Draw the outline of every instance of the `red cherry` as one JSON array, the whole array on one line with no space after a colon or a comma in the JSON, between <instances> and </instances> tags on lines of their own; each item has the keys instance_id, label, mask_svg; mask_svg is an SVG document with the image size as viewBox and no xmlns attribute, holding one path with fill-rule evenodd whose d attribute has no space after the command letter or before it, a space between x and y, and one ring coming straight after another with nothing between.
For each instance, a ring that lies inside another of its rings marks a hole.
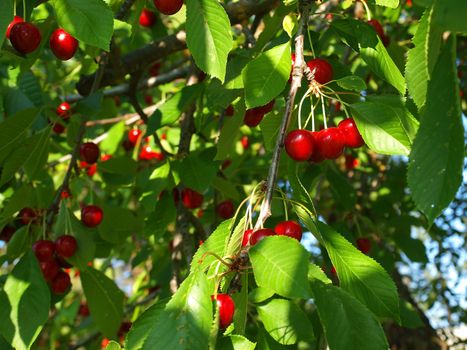
<instances>
[{"instance_id":1,"label":"red cherry","mask_svg":"<svg viewBox=\"0 0 467 350\"><path fill-rule=\"evenodd\" d=\"M131 129L128 133L128 140L134 145L136 144L142 133L142 131L138 129Z\"/></svg>"},{"instance_id":2,"label":"red cherry","mask_svg":"<svg viewBox=\"0 0 467 350\"><path fill-rule=\"evenodd\" d=\"M249 145L249 140L248 136L244 135L243 137L242 135L241 142L240 140L242 146L245 150L249 148L250 144Z\"/></svg>"},{"instance_id":3,"label":"red cherry","mask_svg":"<svg viewBox=\"0 0 467 350\"><path fill-rule=\"evenodd\" d=\"M10 226L5 226L0 233L0 241L4 241L4 242L8 243L16 231L16 230L14 227Z\"/></svg>"},{"instance_id":4,"label":"red cherry","mask_svg":"<svg viewBox=\"0 0 467 350\"><path fill-rule=\"evenodd\" d=\"M132 322L124 321L126 322L122 322L120 327L118 331L118 336L122 336L129 332L130 329L132 325Z\"/></svg>"},{"instance_id":5,"label":"red cherry","mask_svg":"<svg viewBox=\"0 0 467 350\"><path fill-rule=\"evenodd\" d=\"M101 349L105 349L110 342L111 340L107 338L103 338L101 342Z\"/></svg>"},{"instance_id":6,"label":"red cherry","mask_svg":"<svg viewBox=\"0 0 467 350\"><path fill-rule=\"evenodd\" d=\"M101 156L101 161L104 162L112 158L112 155L108 154L105 154Z\"/></svg>"},{"instance_id":7,"label":"red cherry","mask_svg":"<svg viewBox=\"0 0 467 350\"><path fill-rule=\"evenodd\" d=\"M250 240L250 238L254 231L253 229L249 229L244 232L244 233L242 241L242 247L243 247L247 246Z\"/></svg>"},{"instance_id":8,"label":"red cherry","mask_svg":"<svg viewBox=\"0 0 467 350\"><path fill-rule=\"evenodd\" d=\"M297 222L291 220L287 221L281 222L275 226L274 230L277 235L281 235L290 237L300 241L302 237L302 231L301 227Z\"/></svg>"},{"instance_id":9,"label":"red cherry","mask_svg":"<svg viewBox=\"0 0 467 350\"><path fill-rule=\"evenodd\" d=\"M41 41L41 34L38 28L34 24L26 22L20 22L15 24L11 27L10 34L10 41L13 47L19 52L23 54L27 54L32 52L36 50L39 46Z\"/></svg>"},{"instance_id":10,"label":"red cherry","mask_svg":"<svg viewBox=\"0 0 467 350\"><path fill-rule=\"evenodd\" d=\"M223 329L227 328L232 322L235 310L235 305L233 299L227 294L217 294L216 298L216 302L219 309L220 323L220 328ZM214 296L211 296L211 300L214 300Z\"/></svg>"},{"instance_id":11,"label":"red cherry","mask_svg":"<svg viewBox=\"0 0 467 350\"><path fill-rule=\"evenodd\" d=\"M159 161L161 161L165 158L163 153L155 151L152 150L151 146L147 145L145 146L143 146L140 152L139 157L140 160L150 160L155 159Z\"/></svg>"},{"instance_id":12,"label":"red cherry","mask_svg":"<svg viewBox=\"0 0 467 350\"><path fill-rule=\"evenodd\" d=\"M70 117L71 111L71 107L68 102L63 102L57 107L56 111L57 115L61 118L65 120L68 120Z\"/></svg>"},{"instance_id":13,"label":"red cherry","mask_svg":"<svg viewBox=\"0 0 467 350\"><path fill-rule=\"evenodd\" d=\"M271 101L266 104L266 105L258 107L256 107L256 110L264 115L272 111L275 104L275 100L271 100Z\"/></svg>"},{"instance_id":14,"label":"red cherry","mask_svg":"<svg viewBox=\"0 0 467 350\"><path fill-rule=\"evenodd\" d=\"M203 209L198 209L197 213L196 211L196 215L198 218L202 218L204 216L204 212Z\"/></svg>"},{"instance_id":15,"label":"red cherry","mask_svg":"<svg viewBox=\"0 0 467 350\"><path fill-rule=\"evenodd\" d=\"M83 317L85 317L89 316L90 312L87 303L83 302L82 304L81 302L79 309L78 314Z\"/></svg>"},{"instance_id":16,"label":"red cherry","mask_svg":"<svg viewBox=\"0 0 467 350\"><path fill-rule=\"evenodd\" d=\"M66 272L60 271L55 278L52 283L51 287L54 294L62 294L66 292L70 287L71 285L71 281L69 276Z\"/></svg>"},{"instance_id":17,"label":"red cherry","mask_svg":"<svg viewBox=\"0 0 467 350\"><path fill-rule=\"evenodd\" d=\"M319 163L326 159L324 157L320 152L320 150L318 146L319 138L318 133L320 132L311 132L312 137L313 135L315 149L314 149L312 154L310 158L309 159L310 162L315 163Z\"/></svg>"},{"instance_id":18,"label":"red cherry","mask_svg":"<svg viewBox=\"0 0 467 350\"><path fill-rule=\"evenodd\" d=\"M97 164L93 164L89 165L88 163L81 161L80 163L80 167L86 169L86 172L89 177L92 177L97 171Z\"/></svg>"},{"instance_id":19,"label":"red cherry","mask_svg":"<svg viewBox=\"0 0 467 350\"><path fill-rule=\"evenodd\" d=\"M339 157L343 153L344 147L344 138L340 129L333 127L326 129L322 130L317 133L316 144L320 154L326 159L335 159Z\"/></svg>"},{"instance_id":20,"label":"red cherry","mask_svg":"<svg viewBox=\"0 0 467 350\"><path fill-rule=\"evenodd\" d=\"M160 137L161 140L167 140L167 136L166 133L162 133Z\"/></svg>"},{"instance_id":21,"label":"red cherry","mask_svg":"<svg viewBox=\"0 0 467 350\"><path fill-rule=\"evenodd\" d=\"M61 60L65 61L71 59L75 54L78 48L78 40L64 30L58 27L52 34L50 38L50 47L55 56Z\"/></svg>"},{"instance_id":22,"label":"red cherry","mask_svg":"<svg viewBox=\"0 0 467 350\"><path fill-rule=\"evenodd\" d=\"M369 23L375 30L377 34L380 38L383 38L385 35L384 29L379 21L375 19L372 19L368 21L368 25Z\"/></svg>"},{"instance_id":23,"label":"red cherry","mask_svg":"<svg viewBox=\"0 0 467 350\"><path fill-rule=\"evenodd\" d=\"M352 170L358 166L359 164L359 160L351 155L345 155L345 166L347 170Z\"/></svg>"},{"instance_id":24,"label":"red cherry","mask_svg":"<svg viewBox=\"0 0 467 350\"><path fill-rule=\"evenodd\" d=\"M75 238L73 236L69 235L63 235L58 238L55 242L55 247L56 251L60 256L64 258L68 258L72 257L75 253L77 249L77 242Z\"/></svg>"},{"instance_id":25,"label":"red cherry","mask_svg":"<svg viewBox=\"0 0 467 350\"><path fill-rule=\"evenodd\" d=\"M39 240L34 243L32 248L36 256L39 261L47 261L52 259L54 255L55 249L55 243L49 240Z\"/></svg>"},{"instance_id":26,"label":"red cherry","mask_svg":"<svg viewBox=\"0 0 467 350\"><path fill-rule=\"evenodd\" d=\"M134 144L132 143L127 139L125 139L122 144L122 145L125 150L125 151L129 152L134 149Z\"/></svg>"},{"instance_id":27,"label":"red cherry","mask_svg":"<svg viewBox=\"0 0 467 350\"><path fill-rule=\"evenodd\" d=\"M312 133L307 130L301 129L297 129L289 132L285 139L285 148L287 153L289 157L297 161L307 161L312 155L315 148L315 142Z\"/></svg>"},{"instance_id":28,"label":"red cherry","mask_svg":"<svg viewBox=\"0 0 467 350\"><path fill-rule=\"evenodd\" d=\"M34 222L37 216L37 213L32 208L26 207L21 210L18 215L24 225Z\"/></svg>"},{"instance_id":29,"label":"red cherry","mask_svg":"<svg viewBox=\"0 0 467 350\"><path fill-rule=\"evenodd\" d=\"M406 3L407 7L412 7L413 5L412 0L406 0Z\"/></svg>"},{"instance_id":30,"label":"red cherry","mask_svg":"<svg viewBox=\"0 0 467 350\"><path fill-rule=\"evenodd\" d=\"M357 246L360 251L365 254L368 254L371 249L371 241L367 238L360 238L356 240Z\"/></svg>"},{"instance_id":31,"label":"red cherry","mask_svg":"<svg viewBox=\"0 0 467 350\"><path fill-rule=\"evenodd\" d=\"M98 145L92 142L85 142L87 143L83 143L80 147L80 156L82 160L89 164L93 164L97 162L99 158L100 152Z\"/></svg>"},{"instance_id":32,"label":"red cherry","mask_svg":"<svg viewBox=\"0 0 467 350\"><path fill-rule=\"evenodd\" d=\"M195 209L201 207L202 203L203 203L204 199L203 195L196 191L189 188L186 188L182 190L182 201L185 207L189 209Z\"/></svg>"},{"instance_id":33,"label":"red cherry","mask_svg":"<svg viewBox=\"0 0 467 350\"><path fill-rule=\"evenodd\" d=\"M56 122L53 125L52 129L54 133L58 134L62 134L65 130L66 129L64 125L63 126L60 122Z\"/></svg>"},{"instance_id":34,"label":"red cherry","mask_svg":"<svg viewBox=\"0 0 467 350\"><path fill-rule=\"evenodd\" d=\"M71 197L71 194L69 190L68 189L64 189L64 191L63 189L60 195L61 199L66 199Z\"/></svg>"},{"instance_id":35,"label":"red cherry","mask_svg":"<svg viewBox=\"0 0 467 350\"><path fill-rule=\"evenodd\" d=\"M314 72L314 78L317 82L321 84L325 84L332 80L333 76L333 69L331 65L325 60L320 58L317 58L307 62L307 65L311 71L312 72Z\"/></svg>"},{"instance_id":36,"label":"red cherry","mask_svg":"<svg viewBox=\"0 0 467 350\"><path fill-rule=\"evenodd\" d=\"M225 170L227 168L232 164L232 160L228 159L226 159L226 161L225 159L221 165L221 170Z\"/></svg>"},{"instance_id":37,"label":"red cherry","mask_svg":"<svg viewBox=\"0 0 467 350\"><path fill-rule=\"evenodd\" d=\"M144 100L146 104L147 105L151 105L155 104L153 102L153 97L150 95L146 95L144 96Z\"/></svg>"},{"instance_id":38,"label":"red cherry","mask_svg":"<svg viewBox=\"0 0 467 350\"><path fill-rule=\"evenodd\" d=\"M121 100L120 96L114 96L114 101L116 106L119 107L121 104Z\"/></svg>"},{"instance_id":39,"label":"red cherry","mask_svg":"<svg viewBox=\"0 0 467 350\"><path fill-rule=\"evenodd\" d=\"M153 77L157 76L159 73L159 69L160 71L161 63L159 62L155 62L151 67L149 71L150 75Z\"/></svg>"},{"instance_id":40,"label":"red cherry","mask_svg":"<svg viewBox=\"0 0 467 350\"><path fill-rule=\"evenodd\" d=\"M47 260L49 261L44 261L40 262L40 268L42 272L44 279L49 283L53 281L60 271L60 267L55 260Z\"/></svg>"},{"instance_id":41,"label":"red cherry","mask_svg":"<svg viewBox=\"0 0 467 350\"><path fill-rule=\"evenodd\" d=\"M90 205L83 207L81 210L81 220L84 224L85 226L90 227L95 227L99 225L102 221L103 219L103 212L101 208L95 205Z\"/></svg>"},{"instance_id":42,"label":"red cherry","mask_svg":"<svg viewBox=\"0 0 467 350\"><path fill-rule=\"evenodd\" d=\"M277 234L271 229L265 228L267 229L261 229L256 231L251 234L250 239L250 245L253 246L263 239L268 236L273 236Z\"/></svg>"},{"instance_id":43,"label":"red cherry","mask_svg":"<svg viewBox=\"0 0 467 350\"><path fill-rule=\"evenodd\" d=\"M331 267L330 271L332 275L337 275L337 272L334 266L331 266Z\"/></svg>"},{"instance_id":44,"label":"red cherry","mask_svg":"<svg viewBox=\"0 0 467 350\"><path fill-rule=\"evenodd\" d=\"M361 135L358 130L353 118L348 118L343 120L338 124L338 128L341 130L344 140L345 146L353 148L357 148L363 146L365 143Z\"/></svg>"},{"instance_id":45,"label":"red cherry","mask_svg":"<svg viewBox=\"0 0 467 350\"><path fill-rule=\"evenodd\" d=\"M224 115L229 117L233 116L235 111L234 112L234 107L231 105L229 105L226 109Z\"/></svg>"},{"instance_id":46,"label":"red cherry","mask_svg":"<svg viewBox=\"0 0 467 350\"><path fill-rule=\"evenodd\" d=\"M6 38L10 39L10 33L11 29L15 24L19 23L24 22L23 18L19 16L14 16L14 18L12 22L8 25L6 33Z\"/></svg>"},{"instance_id":47,"label":"red cherry","mask_svg":"<svg viewBox=\"0 0 467 350\"><path fill-rule=\"evenodd\" d=\"M144 8L141 13L139 19L139 24L144 27L150 28L151 26L152 28L156 21L156 16L154 12L148 9Z\"/></svg>"},{"instance_id":48,"label":"red cherry","mask_svg":"<svg viewBox=\"0 0 467 350\"><path fill-rule=\"evenodd\" d=\"M218 204L216 208L217 215L221 218L226 219L228 219L234 216L235 212L234 206L232 202L233 201L227 200Z\"/></svg>"},{"instance_id":49,"label":"red cherry","mask_svg":"<svg viewBox=\"0 0 467 350\"><path fill-rule=\"evenodd\" d=\"M154 0L154 4L157 9L162 13L166 15L172 15L178 12L181 8L183 4L183 0Z\"/></svg>"},{"instance_id":50,"label":"red cherry","mask_svg":"<svg viewBox=\"0 0 467 350\"><path fill-rule=\"evenodd\" d=\"M245 114L244 117L244 124L250 127L255 127L259 125L262 120L264 116L264 114L255 109L248 109Z\"/></svg>"}]
</instances>

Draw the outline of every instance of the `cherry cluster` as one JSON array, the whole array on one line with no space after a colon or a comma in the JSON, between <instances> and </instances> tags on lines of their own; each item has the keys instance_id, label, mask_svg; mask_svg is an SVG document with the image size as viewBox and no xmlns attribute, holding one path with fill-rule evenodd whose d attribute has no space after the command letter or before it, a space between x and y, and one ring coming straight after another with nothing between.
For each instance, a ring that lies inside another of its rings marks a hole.
<instances>
[{"instance_id":1,"label":"cherry cluster","mask_svg":"<svg viewBox=\"0 0 467 350\"><path fill-rule=\"evenodd\" d=\"M62 235L54 242L50 240L39 240L34 243L32 248L39 262L41 270L45 280L49 283L51 289L54 294L64 294L71 286L71 281L68 273L61 269L71 267L65 259L71 258L75 253L77 249L77 241L72 235Z\"/></svg>"},{"instance_id":2,"label":"cherry cluster","mask_svg":"<svg viewBox=\"0 0 467 350\"><path fill-rule=\"evenodd\" d=\"M245 231L243 236L242 243L242 248L248 245L254 246L263 239L269 236L273 236L278 235L283 236L287 236L300 241L302 237L302 230L300 225L296 222L292 220L289 220L278 223L275 227L274 230L269 228L265 228L257 230L249 229Z\"/></svg>"},{"instance_id":3,"label":"cherry cluster","mask_svg":"<svg viewBox=\"0 0 467 350\"><path fill-rule=\"evenodd\" d=\"M13 47L20 53L25 55L34 52L40 45L42 38L41 33L38 27L31 23L25 22L23 18L19 16L15 16L12 22L8 25L7 29L6 36L10 41ZM76 53L78 46L78 40L61 28L58 28L51 34L49 42L51 51L59 59L65 61L71 59Z\"/></svg>"},{"instance_id":4,"label":"cherry cluster","mask_svg":"<svg viewBox=\"0 0 467 350\"><path fill-rule=\"evenodd\" d=\"M135 148L138 143L143 143L138 156L139 160L147 161L154 160L160 161L164 160L165 156L162 152L155 151L149 143L149 137L145 137L143 140L143 132L138 128L133 128L128 132L126 140L123 142L123 146L126 151L129 152Z\"/></svg>"},{"instance_id":5,"label":"cherry cluster","mask_svg":"<svg viewBox=\"0 0 467 350\"><path fill-rule=\"evenodd\" d=\"M57 134L61 134L65 131L66 127L66 123L69 121L72 112L70 104L67 102L62 102L56 109L56 113L58 117L57 121L53 122L53 127L52 130ZM52 121L48 121L52 123Z\"/></svg>"},{"instance_id":6,"label":"cherry cluster","mask_svg":"<svg viewBox=\"0 0 467 350\"><path fill-rule=\"evenodd\" d=\"M309 161L317 163L327 159L335 159L342 155L345 147L354 148L358 148L364 145L364 141L359 132L353 119L348 118L341 121L337 127L332 127L315 132L304 129L297 129L288 133L285 139L285 148L289 157L297 161Z\"/></svg>"}]
</instances>

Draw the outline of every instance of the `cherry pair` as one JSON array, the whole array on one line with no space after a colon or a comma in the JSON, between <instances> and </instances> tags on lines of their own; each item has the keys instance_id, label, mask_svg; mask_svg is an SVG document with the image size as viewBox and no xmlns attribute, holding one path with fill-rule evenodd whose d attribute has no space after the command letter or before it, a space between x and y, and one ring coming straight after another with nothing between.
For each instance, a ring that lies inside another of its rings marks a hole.
<instances>
[{"instance_id":1,"label":"cherry pair","mask_svg":"<svg viewBox=\"0 0 467 350\"><path fill-rule=\"evenodd\" d=\"M257 107L250 109L246 110L244 117L244 124L250 127L255 127L259 125L259 124L267 113L271 112L274 106L276 100L272 100L267 104L263 106Z\"/></svg>"},{"instance_id":2,"label":"cherry pair","mask_svg":"<svg viewBox=\"0 0 467 350\"><path fill-rule=\"evenodd\" d=\"M344 147L357 148L364 145L364 141L359 132L353 119L349 118L341 121L337 127L333 127L316 132L312 132L304 129L299 129L289 132L285 139L285 148L289 157L297 161L307 161L320 162L326 159L335 159L343 153Z\"/></svg>"},{"instance_id":3,"label":"cherry pair","mask_svg":"<svg viewBox=\"0 0 467 350\"><path fill-rule=\"evenodd\" d=\"M267 228L260 229L255 231L251 229L245 231L243 236L242 245L244 247L248 245L248 243L252 246L256 245L260 241L268 236L273 236L277 235L286 236L293 238L300 241L302 237L302 230L300 225L296 222L292 220L289 220L278 223L275 227L274 230Z\"/></svg>"},{"instance_id":4,"label":"cherry pair","mask_svg":"<svg viewBox=\"0 0 467 350\"><path fill-rule=\"evenodd\" d=\"M22 224L25 225L36 222L36 221L38 217L38 211L28 207L24 207L26 208L21 209L18 215Z\"/></svg>"},{"instance_id":5,"label":"cherry pair","mask_svg":"<svg viewBox=\"0 0 467 350\"><path fill-rule=\"evenodd\" d=\"M72 110L70 104L66 102L62 102L56 109L56 113L59 118L59 120L53 123L53 131L58 134L64 133L65 129L65 122L66 122L70 119Z\"/></svg>"}]
</instances>

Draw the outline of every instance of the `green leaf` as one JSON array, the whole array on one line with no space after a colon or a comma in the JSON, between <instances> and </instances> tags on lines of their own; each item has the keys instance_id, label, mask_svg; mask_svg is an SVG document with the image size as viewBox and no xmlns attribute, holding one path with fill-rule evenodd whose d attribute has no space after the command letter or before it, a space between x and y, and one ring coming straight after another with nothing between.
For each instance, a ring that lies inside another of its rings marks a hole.
<instances>
[{"instance_id":1,"label":"green leaf","mask_svg":"<svg viewBox=\"0 0 467 350\"><path fill-rule=\"evenodd\" d=\"M227 57L233 46L233 41L231 32L230 23L228 16L224 9L217 0L186 0L187 12L186 26L187 30L187 45L192 55L197 66L211 76L216 77L223 82L226 74Z\"/></svg>"},{"instance_id":2,"label":"green leaf","mask_svg":"<svg viewBox=\"0 0 467 350\"><path fill-rule=\"evenodd\" d=\"M356 201L356 194L355 190L350 182L346 176L339 171L337 167L333 164L329 164L326 168L325 174L327 179L329 182L333 196L335 199L337 205L341 206L347 210L351 210L355 207Z\"/></svg>"},{"instance_id":3,"label":"green leaf","mask_svg":"<svg viewBox=\"0 0 467 350\"><path fill-rule=\"evenodd\" d=\"M249 275L244 273L241 277L241 289L238 293L234 293L232 297L234 301L235 309L233 320L235 331L235 333L241 335L245 335L245 332L247 324L249 304L249 296L248 292L249 286Z\"/></svg>"},{"instance_id":4,"label":"green leaf","mask_svg":"<svg viewBox=\"0 0 467 350\"><path fill-rule=\"evenodd\" d=\"M419 315L416 309L407 301L403 299L400 299L401 313L401 323L402 327L409 328L415 328L424 327L424 324Z\"/></svg>"},{"instance_id":5,"label":"green leaf","mask_svg":"<svg viewBox=\"0 0 467 350\"><path fill-rule=\"evenodd\" d=\"M228 158L234 154L235 150L235 145L239 138L240 132L240 128L243 124L243 118L245 110L243 104L244 103L238 103L235 107L235 112L234 116L225 119L224 123L221 130L217 144L217 152L214 160L223 160Z\"/></svg>"},{"instance_id":6,"label":"green leaf","mask_svg":"<svg viewBox=\"0 0 467 350\"><path fill-rule=\"evenodd\" d=\"M256 306L258 313L258 315L264 326L273 339L282 344L287 345L295 344L299 339L308 342L312 342L314 337L313 328L311 323L304 312L292 301L284 299L272 299L266 303Z\"/></svg>"},{"instance_id":7,"label":"green leaf","mask_svg":"<svg viewBox=\"0 0 467 350\"><path fill-rule=\"evenodd\" d=\"M71 228L71 232L67 232L73 235L77 241L77 250L74 255L74 256L68 259L73 265L79 267L79 269L85 269L88 263L93 260L95 255L96 247L93 236L97 234L96 230L88 228L82 224L82 222L75 217L66 206L65 202L61 202L63 203L60 208L59 216L68 216L64 219L68 220ZM57 234L56 233L57 237L61 234ZM58 232L64 232L62 231L55 231Z\"/></svg>"},{"instance_id":8,"label":"green leaf","mask_svg":"<svg viewBox=\"0 0 467 350\"><path fill-rule=\"evenodd\" d=\"M219 176L216 176L211 183L213 187L214 187L225 196L225 197L230 198L236 201L240 199L240 194L235 185L231 182Z\"/></svg>"},{"instance_id":9,"label":"green leaf","mask_svg":"<svg viewBox=\"0 0 467 350\"><path fill-rule=\"evenodd\" d=\"M114 154L121 145L121 142L123 138L125 130L125 122L123 121L112 126L108 131L107 136L99 145L100 151L107 154Z\"/></svg>"},{"instance_id":10,"label":"green leaf","mask_svg":"<svg viewBox=\"0 0 467 350\"><path fill-rule=\"evenodd\" d=\"M275 146L275 144L282 120L282 116L280 113L276 113L272 112L267 115L267 117L264 117L260 124L260 128L264 141L264 145L267 151L272 152Z\"/></svg>"},{"instance_id":11,"label":"green leaf","mask_svg":"<svg viewBox=\"0 0 467 350\"><path fill-rule=\"evenodd\" d=\"M103 0L52 0L52 5L54 8L58 25L79 40L87 44L109 51L111 38L113 33L113 12Z\"/></svg>"},{"instance_id":12,"label":"green leaf","mask_svg":"<svg viewBox=\"0 0 467 350\"><path fill-rule=\"evenodd\" d=\"M115 336L121 324L123 316L123 310L124 294L113 281L102 272L86 266L86 268L81 270L80 276L82 285L90 311L91 316L97 327L106 337L111 337Z\"/></svg>"},{"instance_id":13,"label":"green leaf","mask_svg":"<svg viewBox=\"0 0 467 350\"><path fill-rule=\"evenodd\" d=\"M132 234L141 231L141 224L137 217L129 210L118 206L102 205L102 207L104 214L103 219L98 229L101 238L111 243L117 244L125 242L126 238Z\"/></svg>"},{"instance_id":14,"label":"green leaf","mask_svg":"<svg viewBox=\"0 0 467 350\"><path fill-rule=\"evenodd\" d=\"M408 184L413 198L417 206L427 217L431 223L453 199L461 183L464 154L464 133L461 114L456 65L456 47L455 40L452 36L443 48L432 74L432 78L429 83L425 111L421 118L421 124L410 155L408 171ZM432 144L436 139L436 147Z\"/></svg>"},{"instance_id":15,"label":"green leaf","mask_svg":"<svg viewBox=\"0 0 467 350\"><path fill-rule=\"evenodd\" d=\"M441 42L441 31L436 26L432 25L433 9L427 9L424 13L417 28L417 30L413 38L414 48L409 49L406 66L406 81L409 92L419 110L425 105L428 83L431 78L431 74L437 59Z\"/></svg>"},{"instance_id":16,"label":"green leaf","mask_svg":"<svg viewBox=\"0 0 467 350\"><path fill-rule=\"evenodd\" d=\"M8 243L7 248L7 254L9 259L14 259L18 257L28 250L31 246L31 240L29 236L29 226L23 226L16 231Z\"/></svg>"},{"instance_id":17,"label":"green leaf","mask_svg":"<svg viewBox=\"0 0 467 350\"><path fill-rule=\"evenodd\" d=\"M308 278L310 281L314 279L320 280L322 282L326 284L329 284L333 282L331 281L320 267L314 264L310 263L309 266L308 274Z\"/></svg>"},{"instance_id":18,"label":"green leaf","mask_svg":"<svg viewBox=\"0 0 467 350\"><path fill-rule=\"evenodd\" d=\"M162 115L160 123L157 128L159 128L166 125L170 125L176 122L182 113L186 111L194 102L201 94L203 92L204 86L203 84L194 84L196 85L187 86L175 94L167 101L160 107L159 111ZM157 117L157 115L153 115L149 119Z\"/></svg>"},{"instance_id":19,"label":"green leaf","mask_svg":"<svg viewBox=\"0 0 467 350\"><path fill-rule=\"evenodd\" d=\"M143 350L164 349L178 350L195 349L207 349L210 330L213 319L213 312L211 298L210 299L211 291L208 287L208 282L206 276L203 272L192 272L186 280L184 281L160 314L154 326L154 330L144 344Z\"/></svg>"},{"instance_id":20,"label":"green leaf","mask_svg":"<svg viewBox=\"0 0 467 350\"><path fill-rule=\"evenodd\" d=\"M392 105L383 100L375 100L354 104L349 107L354 111L353 115L361 134L369 148L378 153L392 155L408 155L410 151L418 126L418 122L409 111L405 107L397 105Z\"/></svg>"},{"instance_id":21,"label":"green leaf","mask_svg":"<svg viewBox=\"0 0 467 350\"><path fill-rule=\"evenodd\" d=\"M13 19L13 15L14 1L12 0L4 0L0 2L0 47L2 47L4 40L6 37L6 30L9 24Z\"/></svg>"},{"instance_id":22,"label":"green leaf","mask_svg":"<svg viewBox=\"0 0 467 350\"><path fill-rule=\"evenodd\" d=\"M213 160L215 153L214 147L200 152L193 152L183 159L178 165L181 182L187 186L197 191L202 192L212 186L212 182L216 176L218 168L218 165Z\"/></svg>"},{"instance_id":23,"label":"green leaf","mask_svg":"<svg viewBox=\"0 0 467 350\"><path fill-rule=\"evenodd\" d=\"M110 341L108 345L106 346L105 350L118 350L122 349L120 345L120 344L115 341L111 340L113 341Z\"/></svg>"},{"instance_id":24,"label":"green leaf","mask_svg":"<svg viewBox=\"0 0 467 350\"><path fill-rule=\"evenodd\" d=\"M253 343L243 336L234 334L227 336L221 338L218 345L217 349L228 350L251 350L255 349L256 343Z\"/></svg>"},{"instance_id":25,"label":"green leaf","mask_svg":"<svg viewBox=\"0 0 467 350\"><path fill-rule=\"evenodd\" d=\"M364 80L359 77L354 75L350 75L337 80L336 81L337 84L341 87L347 90L352 90L358 92L363 91L361 90L366 90L367 87L364 81Z\"/></svg>"},{"instance_id":26,"label":"green leaf","mask_svg":"<svg viewBox=\"0 0 467 350\"><path fill-rule=\"evenodd\" d=\"M0 333L15 349L30 349L48 318L50 306L50 291L42 275L37 259L31 249L28 254L23 257L8 276L4 288L4 297L0 297L0 316L2 320L0 323Z\"/></svg>"},{"instance_id":27,"label":"green leaf","mask_svg":"<svg viewBox=\"0 0 467 350\"><path fill-rule=\"evenodd\" d=\"M392 8L397 8L399 5L399 0L376 0L376 4L382 6L384 6Z\"/></svg>"},{"instance_id":28,"label":"green leaf","mask_svg":"<svg viewBox=\"0 0 467 350\"><path fill-rule=\"evenodd\" d=\"M388 346L384 331L376 318L364 305L340 288L316 280L311 283L311 286L318 312L330 350L388 350Z\"/></svg>"},{"instance_id":29,"label":"green leaf","mask_svg":"<svg viewBox=\"0 0 467 350\"><path fill-rule=\"evenodd\" d=\"M33 102L36 107L41 107L44 103L43 99L42 90L40 84L39 78L33 74L32 70L28 70L19 75L17 84L19 89L26 95L31 102Z\"/></svg>"},{"instance_id":30,"label":"green leaf","mask_svg":"<svg viewBox=\"0 0 467 350\"><path fill-rule=\"evenodd\" d=\"M261 54L250 62L244 69L242 74L245 88L246 107L251 108L265 105L281 93L284 89L290 75L291 67L291 52L290 41L284 44L279 45Z\"/></svg>"},{"instance_id":31,"label":"green leaf","mask_svg":"<svg viewBox=\"0 0 467 350\"><path fill-rule=\"evenodd\" d=\"M455 32L459 32L465 34L467 33L467 22L465 21L465 17L467 13L467 5L464 1L452 0L439 0L435 2L433 17L433 20L435 24L443 29Z\"/></svg>"},{"instance_id":32,"label":"green leaf","mask_svg":"<svg viewBox=\"0 0 467 350\"><path fill-rule=\"evenodd\" d=\"M134 175L137 173L137 169L138 165L136 161L131 158L127 156L122 156L120 157L113 157L103 162L99 162L98 166L100 171L113 174L130 175Z\"/></svg>"},{"instance_id":33,"label":"green leaf","mask_svg":"<svg viewBox=\"0 0 467 350\"><path fill-rule=\"evenodd\" d=\"M282 236L272 236L264 239L250 249L249 254L252 265L254 276L258 286L265 288L269 288L279 295L290 298L308 298L310 294L307 278L309 254L302 245L294 239Z\"/></svg>"},{"instance_id":34,"label":"green leaf","mask_svg":"<svg viewBox=\"0 0 467 350\"><path fill-rule=\"evenodd\" d=\"M0 124L0 140L2 140L0 147L0 151L4 150L4 149L20 139L24 138L24 134L27 130L32 124L38 116L38 109L34 108L30 108L21 111L10 117Z\"/></svg>"},{"instance_id":35,"label":"green leaf","mask_svg":"<svg viewBox=\"0 0 467 350\"><path fill-rule=\"evenodd\" d=\"M328 226L322 223L318 223L318 227L321 234L324 245L335 268L342 288L350 293L367 306L376 316L384 318L391 318L400 323L398 299L398 293L395 285L385 270L376 261L362 253L338 233Z\"/></svg>"},{"instance_id":36,"label":"green leaf","mask_svg":"<svg viewBox=\"0 0 467 350\"><path fill-rule=\"evenodd\" d=\"M253 289L249 294L248 298L250 302L256 303L260 303L270 298L275 294L274 291L267 288L258 287L258 288Z\"/></svg>"},{"instance_id":37,"label":"green leaf","mask_svg":"<svg viewBox=\"0 0 467 350\"><path fill-rule=\"evenodd\" d=\"M38 137L38 142L35 148L31 153L30 156L24 164L24 168L27 175L30 180L34 180L40 171L43 170L47 162L49 153L49 141L51 133L51 128L48 128L35 136Z\"/></svg>"}]
</instances>

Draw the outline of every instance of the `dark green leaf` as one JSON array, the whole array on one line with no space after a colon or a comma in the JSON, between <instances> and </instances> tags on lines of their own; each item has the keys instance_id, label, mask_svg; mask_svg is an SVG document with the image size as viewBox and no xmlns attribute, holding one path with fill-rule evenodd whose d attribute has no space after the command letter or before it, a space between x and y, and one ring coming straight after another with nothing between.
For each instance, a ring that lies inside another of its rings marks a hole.
<instances>
[{"instance_id":1,"label":"dark green leaf","mask_svg":"<svg viewBox=\"0 0 467 350\"><path fill-rule=\"evenodd\" d=\"M124 242L131 234L135 234L141 230L141 226L140 222L134 214L129 210L121 207L105 205L101 205L104 213L103 219L99 227L99 233L102 238L107 241L115 244Z\"/></svg>"},{"instance_id":2,"label":"dark green leaf","mask_svg":"<svg viewBox=\"0 0 467 350\"><path fill-rule=\"evenodd\" d=\"M0 124L0 140L2 140L0 147L0 151L1 151L13 143L22 138L24 138L24 134L27 130L32 124L35 120L38 114L38 109L33 108L29 108L21 111L10 117Z\"/></svg>"},{"instance_id":3,"label":"dark green leaf","mask_svg":"<svg viewBox=\"0 0 467 350\"><path fill-rule=\"evenodd\" d=\"M12 0L4 0L0 2L0 47L2 47L4 39L6 38L6 31L7 27L9 24L13 19L13 15L14 1Z\"/></svg>"},{"instance_id":4,"label":"dark green leaf","mask_svg":"<svg viewBox=\"0 0 467 350\"><path fill-rule=\"evenodd\" d=\"M31 246L31 240L29 236L29 226L23 226L16 231L8 243L7 248L7 254L10 259L14 259L18 257L27 251Z\"/></svg>"},{"instance_id":5,"label":"dark green leaf","mask_svg":"<svg viewBox=\"0 0 467 350\"><path fill-rule=\"evenodd\" d=\"M350 75L337 80L336 83L341 87L347 90L352 90L358 92L359 92L366 89L367 88L365 83L364 80L359 77L354 75Z\"/></svg>"}]
</instances>

